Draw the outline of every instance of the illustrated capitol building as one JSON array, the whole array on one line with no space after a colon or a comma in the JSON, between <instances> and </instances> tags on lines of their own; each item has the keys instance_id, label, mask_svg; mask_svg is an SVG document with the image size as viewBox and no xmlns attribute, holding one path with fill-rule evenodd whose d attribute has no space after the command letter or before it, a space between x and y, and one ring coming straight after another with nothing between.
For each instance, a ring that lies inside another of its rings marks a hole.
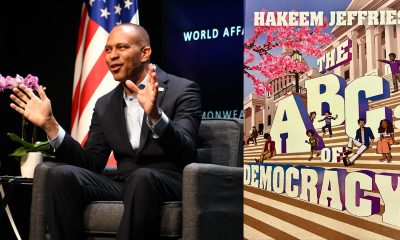
<instances>
[{"instance_id":1,"label":"illustrated capitol building","mask_svg":"<svg viewBox=\"0 0 400 240\"><path fill-rule=\"evenodd\" d=\"M369 75L377 75L391 81L391 73L388 64L384 64L377 61L379 59L389 59L388 54L392 52L396 53L398 59L400 59L400 25L371 26L365 25L354 25L352 26L337 26L333 28L332 33L334 39L332 43L326 46L323 50L327 53L347 39L352 40L352 46L350 51L352 54L352 60L345 64L337 67L331 71L327 71L325 74L333 73L343 77L349 82L362 76ZM277 104L281 99L293 94L300 95L306 104L306 90L303 85L306 80L321 76L317 69L312 68L308 72L304 73L299 76L299 91L296 93L295 82L295 74L291 73L279 78L267 80L273 90L262 96L251 93L245 97L243 102L244 108L244 139L248 138L252 126L258 127L259 120L264 123L264 132L269 132L274 118ZM400 10L400 1L392 0L378 0L374 1L362 0L353 0L345 11L392 10ZM284 48L281 55L291 55L292 51Z\"/></svg>"}]
</instances>

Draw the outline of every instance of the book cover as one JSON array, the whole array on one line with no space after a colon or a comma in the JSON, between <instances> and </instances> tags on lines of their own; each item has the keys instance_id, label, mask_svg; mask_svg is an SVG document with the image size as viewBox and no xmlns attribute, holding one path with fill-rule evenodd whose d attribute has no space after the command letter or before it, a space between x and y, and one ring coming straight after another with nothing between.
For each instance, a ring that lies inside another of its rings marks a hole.
<instances>
[{"instance_id":1,"label":"book cover","mask_svg":"<svg viewBox=\"0 0 400 240\"><path fill-rule=\"evenodd\" d=\"M351 0L329 1L307 0L245 0L244 76L244 239L396 239L400 237L400 132L400 94L399 90L400 74L400 2L393 0Z\"/></svg>"}]
</instances>

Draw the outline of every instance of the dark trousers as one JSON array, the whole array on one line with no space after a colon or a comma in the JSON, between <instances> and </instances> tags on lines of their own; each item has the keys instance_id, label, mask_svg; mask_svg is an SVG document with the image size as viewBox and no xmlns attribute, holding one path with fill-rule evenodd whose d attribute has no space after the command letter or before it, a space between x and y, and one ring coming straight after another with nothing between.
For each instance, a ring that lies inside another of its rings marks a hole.
<instances>
[{"instance_id":1,"label":"dark trousers","mask_svg":"<svg viewBox=\"0 0 400 240\"><path fill-rule=\"evenodd\" d=\"M250 136L247 141L247 145L248 144L251 142L249 141L253 141L254 144L257 145L257 137L252 137Z\"/></svg>"},{"instance_id":2,"label":"dark trousers","mask_svg":"<svg viewBox=\"0 0 400 240\"><path fill-rule=\"evenodd\" d=\"M83 219L84 208L93 201L100 200L122 200L124 204L124 213L118 230L117 239L125 240L132 239L159 239L160 215L161 203L167 201L181 200L182 184L182 174L177 172L172 171L147 168L140 168L134 171L125 179L116 181L97 173L81 168L69 165L61 165L50 169L46 185L46 199L48 206L46 214L52 240L65 239L75 240L84 238Z\"/></svg>"},{"instance_id":3,"label":"dark trousers","mask_svg":"<svg viewBox=\"0 0 400 240\"><path fill-rule=\"evenodd\" d=\"M398 81L400 81L400 73L395 73L393 74L392 72L392 78L394 89L394 91L398 91Z\"/></svg>"},{"instance_id":4,"label":"dark trousers","mask_svg":"<svg viewBox=\"0 0 400 240\"><path fill-rule=\"evenodd\" d=\"M322 127L323 134L324 132L325 134L325 129L327 128L329 132L329 135L332 136L332 131L331 124L326 124L326 125Z\"/></svg>"}]
</instances>

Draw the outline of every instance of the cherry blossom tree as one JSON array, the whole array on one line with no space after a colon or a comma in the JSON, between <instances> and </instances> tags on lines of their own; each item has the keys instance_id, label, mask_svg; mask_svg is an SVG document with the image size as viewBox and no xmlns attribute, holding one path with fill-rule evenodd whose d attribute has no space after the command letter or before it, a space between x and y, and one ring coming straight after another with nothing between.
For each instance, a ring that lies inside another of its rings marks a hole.
<instances>
[{"instance_id":1,"label":"cherry blossom tree","mask_svg":"<svg viewBox=\"0 0 400 240\"><path fill-rule=\"evenodd\" d=\"M271 86L257 76L253 73L258 72L268 80L278 78L285 75L289 72L304 72L308 71L308 67L305 63L296 61L289 56L273 55L269 52L273 49L285 48L294 50L309 56L314 56L319 57L324 54L323 47L332 41L332 37L328 34L321 31L329 27L325 18L322 26L309 27L307 26L298 27L294 26L255 26L253 30L253 36L245 40L244 47L245 58L244 63L244 75L252 81L255 93L261 95L271 91Z\"/></svg>"}]
</instances>

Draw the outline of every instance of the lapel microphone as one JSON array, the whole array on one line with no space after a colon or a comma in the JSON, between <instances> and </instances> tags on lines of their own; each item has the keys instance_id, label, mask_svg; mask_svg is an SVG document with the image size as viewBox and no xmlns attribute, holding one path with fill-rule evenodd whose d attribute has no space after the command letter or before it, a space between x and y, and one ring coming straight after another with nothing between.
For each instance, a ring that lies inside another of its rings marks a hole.
<instances>
[{"instance_id":1,"label":"lapel microphone","mask_svg":"<svg viewBox=\"0 0 400 240\"><path fill-rule=\"evenodd\" d=\"M141 62L141 63L134 66L128 66L129 68L134 69L141 67L144 63L145 62Z\"/></svg>"},{"instance_id":2,"label":"lapel microphone","mask_svg":"<svg viewBox=\"0 0 400 240\"><path fill-rule=\"evenodd\" d=\"M145 61L140 63L134 66L128 66L129 68L134 69L141 67L142 65L150 61L148 60Z\"/></svg>"}]
</instances>

